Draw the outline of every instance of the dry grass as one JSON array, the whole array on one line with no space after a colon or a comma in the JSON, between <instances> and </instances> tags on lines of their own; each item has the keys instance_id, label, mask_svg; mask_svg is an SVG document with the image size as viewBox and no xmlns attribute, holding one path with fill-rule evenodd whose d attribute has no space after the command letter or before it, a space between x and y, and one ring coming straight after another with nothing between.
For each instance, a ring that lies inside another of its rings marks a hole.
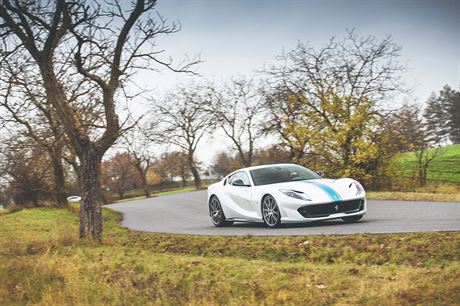
<instances>
[{"instance_id":1,"label":"dry grass","mask_svg":"<svg viewBox=\"0 0 460 306\"><path fill-rule=\"evenodd\" d=\"M72 249L39 256L12 259L10 263L0 267L0 274L9 276L3 282L0 292L0 300L5 306L17 303L44 305L89 304L137 305L156 304L179 305L187 304L196 305L228 304L255 305L263 303L269 305L283 304L300 305L358 304L375 305L454 304L459 301L460 286L458 280L460 276L458 263L430 268L403 266L362 266L354 264L319 264L306 262L286 263L258 260L249 261L231 257L213 258L190 256L172 256L165 254L157 254L125 247L93 247Z\"/></svg>"},{"instance_id":2,"label":"dry grass","mask_svg":"<svg viewBox=\"0 0 460 306\"><path fill-rule=\"evenodd\" d=\"M390 200L413 201L425 201L448 202L460 202L460 193L434 193L412 192L366 192L367 199L372 200Z\"/></svg>"},{"instance_id":3,"label":"dry grass","mask_svg":"<svg viewBox=\"0 0 460 306\"><path fill-rule=\"evenodd\" d=\"M377 235L278 237L197 237L130 232L118 226L119 214L104 209L105 228L104 243L100 245L77 241L78 216L74 211L51 209L30 209L0 217L0 305L138 305L161 304L169 305L252 304L328 305L332 304L395 305L433 304L454 305L460 301L460 232Z\"/></svg>"}]
</instances>

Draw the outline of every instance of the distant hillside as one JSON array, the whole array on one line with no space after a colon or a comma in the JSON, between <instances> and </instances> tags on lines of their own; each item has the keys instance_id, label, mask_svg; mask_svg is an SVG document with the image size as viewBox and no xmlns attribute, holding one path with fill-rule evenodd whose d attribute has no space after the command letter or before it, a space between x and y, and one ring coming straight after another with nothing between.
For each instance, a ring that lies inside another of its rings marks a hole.
<instances>
[{"instance_id":1,"label":"distant hillside","mask_svg":"<svg viewBox=\"0 0 460 306\"><path fill-rule=\"evenodd\" d=\"M438 157L431 163L428 174L428 180L431 182L443 182L460 183L460 144L447 146L442 148L442 155ZM415 153L411 152L402 155L398 160L399 165L402 175L411 177L416 167L416 162Z\"/></svg>"}]
</instances>

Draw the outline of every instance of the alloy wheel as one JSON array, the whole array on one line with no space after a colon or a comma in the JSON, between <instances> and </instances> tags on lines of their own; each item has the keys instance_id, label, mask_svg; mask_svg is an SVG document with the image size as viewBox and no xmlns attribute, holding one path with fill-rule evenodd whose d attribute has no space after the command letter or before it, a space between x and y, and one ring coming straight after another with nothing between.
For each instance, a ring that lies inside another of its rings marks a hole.
<instances>
[{"instance_id":1,"label":"alloy wheel","mask_svg":"<svg viewBox=\"0 0 460 306\"><path fill-rule=\"evenodd\" d=\"M275 200L271 195L268 195L264 197L262 205L262 213L264 221L269 227L276 227L280 224L281 220L280 210L279 212L278 206Z\"/></svg>"},{"instance_id":2,"label":"alloy wheel","mask_svg":"<svg viewBox=\"0 0 460 306\"><path fill-rule=\"evenodd\" d=\"M218 225L222 223L223 215L222 209L219 201L216 196L210 199L209 208L210 216L212 220L212 222L216 225Z\"/></svg>"},{"instance_id":3,"label":"alloy wheel","mask_svg":"<svg viewBox=\"0 0 460 306\"><path fill-rule=\"evenodd\" d=\"M212 196L209 202L209 214L213 223L216 227L229 226L233 224L233 222L231 221L226 220L226 218L223 210L219 200L216 196Z\"/></svg>"}]
</instances>

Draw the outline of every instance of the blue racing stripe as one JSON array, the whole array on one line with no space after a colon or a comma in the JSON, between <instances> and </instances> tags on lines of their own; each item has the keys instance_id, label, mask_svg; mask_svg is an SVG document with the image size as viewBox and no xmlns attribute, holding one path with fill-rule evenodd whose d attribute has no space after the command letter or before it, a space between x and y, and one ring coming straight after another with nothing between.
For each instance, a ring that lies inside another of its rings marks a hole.
<instances>
[{"instance_id":1,"label":"blue racing stripe","mask_svg":"<svg viewBox=\"0 0 460 306\"><path fill-rule=\"evenodd\" d=\"M318 187L328 194L328 195L333 201L334 202L338 202L342 200L339 194L332 188L325 184L316 181L312 181L307 180L303 181L301 182L303 182L312 184Z\"/></svg>"}]
</instances>

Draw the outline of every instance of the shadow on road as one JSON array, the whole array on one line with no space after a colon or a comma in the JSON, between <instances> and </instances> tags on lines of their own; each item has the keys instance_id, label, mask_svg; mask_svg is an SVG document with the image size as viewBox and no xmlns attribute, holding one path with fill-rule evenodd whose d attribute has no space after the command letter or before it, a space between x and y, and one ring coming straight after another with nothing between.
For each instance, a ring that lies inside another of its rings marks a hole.
<instances>
[{"instance_id":1,"label":"shadow on road","mask_svg":"<svg viewBox=\"0 0 460 306\"><path fill-rule=\"evenodd\" d=\"M326 221L317 221L305 223L301 223L281 224L278 228L300 228L321 227L339 225L350 225L362 223L368 223L368 220L361 220L354 223L347 223L340 220L330 220ZM265 224L261 223L250 223L242 222L240 223L235 223L230 227L241 228L265 228L269 229Z\"/></svg>"}]
</instances>

